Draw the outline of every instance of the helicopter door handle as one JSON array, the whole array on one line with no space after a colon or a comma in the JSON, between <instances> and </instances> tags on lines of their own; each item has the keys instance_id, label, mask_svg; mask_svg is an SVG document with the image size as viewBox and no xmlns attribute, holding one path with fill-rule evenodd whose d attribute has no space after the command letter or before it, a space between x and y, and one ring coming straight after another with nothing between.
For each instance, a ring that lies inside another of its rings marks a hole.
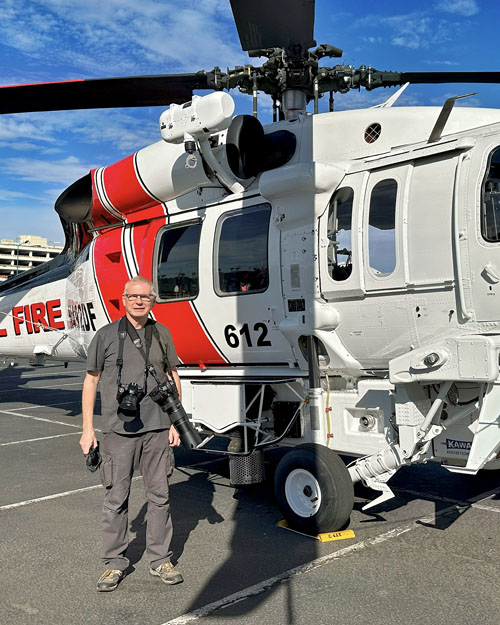
<instances>
[{"instance_id":1,"label":"helicopter door handle","mask_svg":"<svg viewBox=\"0 0 500 625\"><path fill-rule=\"evenodd\" d=\"M495 267L491 263L487 263L484 267L483 273L485 273L489 279L491 281L495 283L500 282L500 277L497 272Z\"/></svg>"}]
</instances>

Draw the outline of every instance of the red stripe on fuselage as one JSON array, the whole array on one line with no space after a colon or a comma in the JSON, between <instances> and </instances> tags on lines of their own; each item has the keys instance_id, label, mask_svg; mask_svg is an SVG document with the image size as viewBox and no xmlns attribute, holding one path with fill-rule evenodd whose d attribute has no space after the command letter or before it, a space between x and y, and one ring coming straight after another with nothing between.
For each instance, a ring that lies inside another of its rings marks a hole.
<instances>
[{"instance_id":1,"label":"red stripe on fuselage","mask_svg":"<svg viewBox=\"0 0 500 625\"><path fill-rule=\"evenodd\" d=\"M111 223L117 223L118 221L116 217L111 215L105 208L100 199L97 189L96 180L95 181L97 170L91 170L92 188L92 220L94 227L102 227L110 224Z\"/></svg>"},{"instance_id":2,"label":"red stripe on fuselage","mask_svg":"<svg viewBox=\"0 0 500 625\"><path fill-rule=\"evenodd\" d=\"M170 329L178 355L183 363L198 365L200 361L206 364L222 364L226 362L219 354L206 334L189 301L162 303L156 304L153 310L156 319ZM121 238L123 228L119 228L104 232L97 237L94 248L94 263L98 287L106 309L112 322L124 315L122 300L123 287L129 278L124 261ZM133 243L140 275L152 280L153 265L153 252L157 233L164 224L163 219L135 226L133 232Z\"/></svg>"},{"instance_id":3,"label":"red stripe on fuselage","mask_svg":"<svg viewBox=\"0 0 500 625\"><path fill-rule=\"evenodd\" d=\"M122 302L123 287L129 278L124 262L121 243L122 228L118 228L100 234L96 240L94 248L94 263L97 283L105 307L112 322L113 321L123 316L125 311Z\"/></svg>"},{"instance_id":4,"label":"red stripe on fuselage","mask_svg":"<svg viewBox=\"0 0 500 625\"><path fill-rule=\"evenodd\" d=\"M153 312L157 320L168 327L172 335L177 353L184 364L193 364L197 366L200 362L207 364L225 364L226 361L222 358L213 346L195 314L189 301L183 301L160 304L156 304Z\"/></svg>"},{"instance_id":5,"label":"red stripe on fuselage","mask_svg":"<svg viewBox=\"0 0 500 625\"><path fill-rule=\"evenodd\" d=\"M180 301L182 302L157 303L152 312L158 321L168 327L171 332L176 350L179 357L184 364L193 364L198 365L200 361L206 364L222 364L226 362L219 354L206 334L189 301ZM159 229L166 224L163 220L157 220L148 224L135 226L133 232L133 241L135 252L139 267L140 274L151 280L153 271L152 262L155 243Z\"/></svg>"},{"instance_id":6,"label":"red stripe on fuselage","mask_svg":"<svg viewBox=\"0 0 500 625\"><path fill-rule=\"evenodd\" d=\"M104 171L104 185L107 196L112 205L124 215L153 206L159 201L151 197L144 189L137 178L134 166L134 155L131 155L114 164L106 167Z\"/></svg>"}]
</instances>

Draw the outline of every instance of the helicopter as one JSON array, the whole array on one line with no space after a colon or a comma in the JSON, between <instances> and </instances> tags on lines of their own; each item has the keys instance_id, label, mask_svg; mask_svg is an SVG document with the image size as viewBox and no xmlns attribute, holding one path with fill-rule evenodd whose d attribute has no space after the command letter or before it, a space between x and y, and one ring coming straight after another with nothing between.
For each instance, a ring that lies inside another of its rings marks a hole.
<instances>
[{"instance_id":1,"label":"helicopter","mask_svg":"<svg viewBox=\"0 0 500 625\"><path fill-rule=\"evenodd\" d=\"M314 0L230 1L243 51L265 63L186 74L87 80L1 87L0 113L133 106L169 105L159 119L160 140L113 164L93 170L64 190L55 203L66 237L62 254L46 264L12 277L0 286L0 353L44 364L45 360L81 361L97 328L124 315L120 291L127 280L139 274L152 280L158 295L152 317L170 328L180 360L183 404L193 427L206 435L200 449L227 456L233 485L256 484L264 479L264 449L280 447L286 450L274 473L275 497L289 526L308 533L335 531L347 526L354 502L353 483L361 482L378 493L365 510L395 497L389 481L401 467L436 461L449 471L468 475L500 467L500 309L500 110L454 107L457 100L470 94L450 98L440 107L393 107L407 84L500 83L500 72L397 72L345 65L322 66L320 62L341 57L341 49L314 41ZM368 89L402 87L376 108L319 113L319 97L361 88ZM234 115L234 102L228 91L235 88L253 97L254 115ZM273 102L273 122L263 126L256 117L258 91L270 95ZM213 439L229 441L226 449L212 446Z\"/></svg>"}]
</instances>

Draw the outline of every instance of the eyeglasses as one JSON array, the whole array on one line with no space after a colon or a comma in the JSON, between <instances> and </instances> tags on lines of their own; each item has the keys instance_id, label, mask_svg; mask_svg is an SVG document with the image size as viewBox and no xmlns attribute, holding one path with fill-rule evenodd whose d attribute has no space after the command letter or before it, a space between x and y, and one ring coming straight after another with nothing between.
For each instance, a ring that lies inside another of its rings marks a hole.
<instances>
[{"instance_id":1,"label":"eyeglasses","mask_svg":"<svg viewBox=\"0 0 500 625\"><path fill-rule=\"evenodd\" d=\"M142 301L147 302L151 302L156 297L153 295L131 294L124 294L122 295L128 299L128 300L133 302L139 299Z\"/></svg>"}]
</instances>

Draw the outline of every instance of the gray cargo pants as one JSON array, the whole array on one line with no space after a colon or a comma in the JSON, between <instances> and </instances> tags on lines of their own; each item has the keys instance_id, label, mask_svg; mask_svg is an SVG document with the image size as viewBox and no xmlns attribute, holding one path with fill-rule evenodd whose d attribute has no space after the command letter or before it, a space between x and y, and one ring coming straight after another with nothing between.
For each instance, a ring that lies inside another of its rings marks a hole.
<instances>
[{"instance_id":1,"label":"gray cargo pants","mask_svg":"<svg viewBox=\"0 0 500 625\"><path fill-rule=\"evenodd\" d=\"M128 502L134 466L138 463L143 477L148 504L147 515L146 549L151 567L155 568L164 562L169 562L171 557L170 544L172 536L172 525L169 507L169 494L168 479L172 474L174 466L174 456L168 440L168 430L163 430L134 435L121 435L113 432L105 433L102 443L102 461L100 469L101 481L106 489L103 510L102 523L103 545L102 560L106 568L121 570L127 569L130 561L124 556L128 545Z\"/></svg>"}]
</instances>

